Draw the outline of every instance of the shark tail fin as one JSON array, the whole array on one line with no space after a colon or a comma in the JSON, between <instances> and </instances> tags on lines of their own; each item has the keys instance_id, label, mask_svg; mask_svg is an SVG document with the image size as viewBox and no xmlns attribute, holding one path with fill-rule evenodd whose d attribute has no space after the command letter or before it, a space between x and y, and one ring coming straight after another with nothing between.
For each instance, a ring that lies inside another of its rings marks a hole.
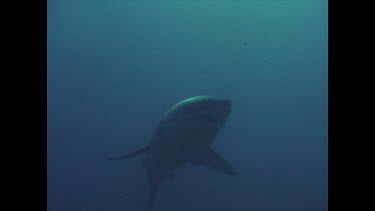
<instances>
[{"instance_id":1,"label":"shark tail fin","mask_svg":"<svg viewBox=\"0 0 375 211\"><path fill-rule=\"evenodd\" d=\"M158 187L158 184L150 184L149 192L149 196L148 203L146 209L148 211L152 208L152 204L153 205L155 200Z\"/></svg>"},{"instance_id":2,"label":"shark tail fin","mask_svg":"<svg viewBox=\"0 0 375 211\"><path fill-rule=\"evenodd\" d=\"M150 145L145 147L130 153L122 155L110 157L106 158L109 160L123 160L133 158L137 156L147 152L151 150L153 147L153 145Z\"/></svg>"},{"instance_id":3,"label":"shark tail fin","mask_svg":"<svg viewBox=\"0 0 375 211\"><path fill-rule=\"evenodd\" d=\"M216 152L213 149L209 148L205 148L207 149L203 150L199 153L198 154L196 158L192 160L192 164L197 165L203 165L223 173L230 175L236 175L237 173L229 163L224 159Z\"/></svg>"}]
</instances>

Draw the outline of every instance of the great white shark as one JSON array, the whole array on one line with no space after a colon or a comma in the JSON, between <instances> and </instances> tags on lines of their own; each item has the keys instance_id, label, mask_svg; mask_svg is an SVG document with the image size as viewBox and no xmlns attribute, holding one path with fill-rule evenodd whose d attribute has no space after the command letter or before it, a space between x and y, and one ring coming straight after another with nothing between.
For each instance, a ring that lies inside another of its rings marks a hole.
<instances>
[{"instance_id":1,"label":"great white shark","mask_svg":"<svg viewBox=\"0 0 375 211\"><path fill-rule=\"evenodd\" d=\"M150 209L155 199L158 187L163 181L174 178L174 171L188 163L195 165L202 165L229 175L236 175L236 172L231 165L216 152L210 146L222 128L231 110L231 102L228 100L210 96L197 96L183 100L175 105L165 114L151 138L149 145L130 153L123 155L107 158L111 160L122 160L132 158L141 155L145 155L145 159L142 162L147 174L150 192L146 210Z\"/></svg>"}]
</instances>

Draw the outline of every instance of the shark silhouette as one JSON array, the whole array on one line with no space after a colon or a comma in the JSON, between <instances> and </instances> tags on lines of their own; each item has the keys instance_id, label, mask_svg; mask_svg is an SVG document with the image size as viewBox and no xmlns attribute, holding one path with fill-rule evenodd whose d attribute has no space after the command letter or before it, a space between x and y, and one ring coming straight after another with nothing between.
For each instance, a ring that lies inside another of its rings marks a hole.
<instances>
[{"instance_id":1,"label":"shark silhouette","mask_svg":"<svg viewBox=\"0 0 375 211\"><path fill-rule=\"evenodd\" d=\"M216 136L222 128L225 121L231 110L231 101L209 96L196 96L182 101L173 106L164 116L153 134L149 145L134 152L128 154L112 157L107 159L114 160L122 160L132 158L143 154L147 157L142 161L143 165L146 170L149 183L149 200L146 209L150 209L155 199L157 190L160 183L168 179L174 179L174 170L188 163L195 165L203 165L223 173L230 175L236 175L234 169L217 153L210 146Z\"/></svg>"}]
</instances>

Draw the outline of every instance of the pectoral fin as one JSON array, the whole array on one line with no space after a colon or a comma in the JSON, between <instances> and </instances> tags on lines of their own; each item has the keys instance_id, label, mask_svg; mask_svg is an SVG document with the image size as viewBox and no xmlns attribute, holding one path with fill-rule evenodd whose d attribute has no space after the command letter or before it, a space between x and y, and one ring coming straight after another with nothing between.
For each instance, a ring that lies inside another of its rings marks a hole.
<instances>
[{"instance_id":1,"label":"pectoral fin","mask_svg":"<svg viewBox=\"0 0 375 211\"><path fill-rule=\"evenodd\" d=\"M150 152L150 151L155 149L161 143L156 143L142 148L133 152L127 154L116 156L106 158L109 160L123 160L133 158L139 155Z\"/></svg>"},{"instance_id":2,"label":"pectoral fin","mask_svg":"<svg viewBox=\"0 0 375 211\"><path fill-rule=\"evenodd\" d=\"M210 148L205 148L207 149L203 150L197 154L197 156L192 159L192 164L197 165L203 165L229 175L235 175L237 174L231 165L229 165L227 161L226 161L217 153L212 149Z\"/></svg>"}]
</instances>

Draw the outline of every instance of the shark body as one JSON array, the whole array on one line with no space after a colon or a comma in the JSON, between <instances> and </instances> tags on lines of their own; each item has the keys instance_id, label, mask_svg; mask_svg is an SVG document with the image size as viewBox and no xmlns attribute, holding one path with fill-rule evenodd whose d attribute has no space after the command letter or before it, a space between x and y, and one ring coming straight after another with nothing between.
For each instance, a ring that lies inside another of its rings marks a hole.
<instances>
[{"instance_id":1,"label":"shark body","mask_svg":"<svg viewBox=\"0 0 375 211\"><path fill-rule=\"evenodd\" d=\"M149 145L134 152L119 156L107 158L111 160L122 160L132 158L144 154L145 158L142 162L147 174L150 189L147 211L151 208L156 196L158 187L163 181L174 178L174 171L188 163L195 165L203 165L229 175L237 175L234 170L223 158L210 147L216 136L222 128L231 110L231 101L209 96L197 96L186 99L178 103L174 106L165 114L151 138Z\"/></svg>"}]
</instances>

